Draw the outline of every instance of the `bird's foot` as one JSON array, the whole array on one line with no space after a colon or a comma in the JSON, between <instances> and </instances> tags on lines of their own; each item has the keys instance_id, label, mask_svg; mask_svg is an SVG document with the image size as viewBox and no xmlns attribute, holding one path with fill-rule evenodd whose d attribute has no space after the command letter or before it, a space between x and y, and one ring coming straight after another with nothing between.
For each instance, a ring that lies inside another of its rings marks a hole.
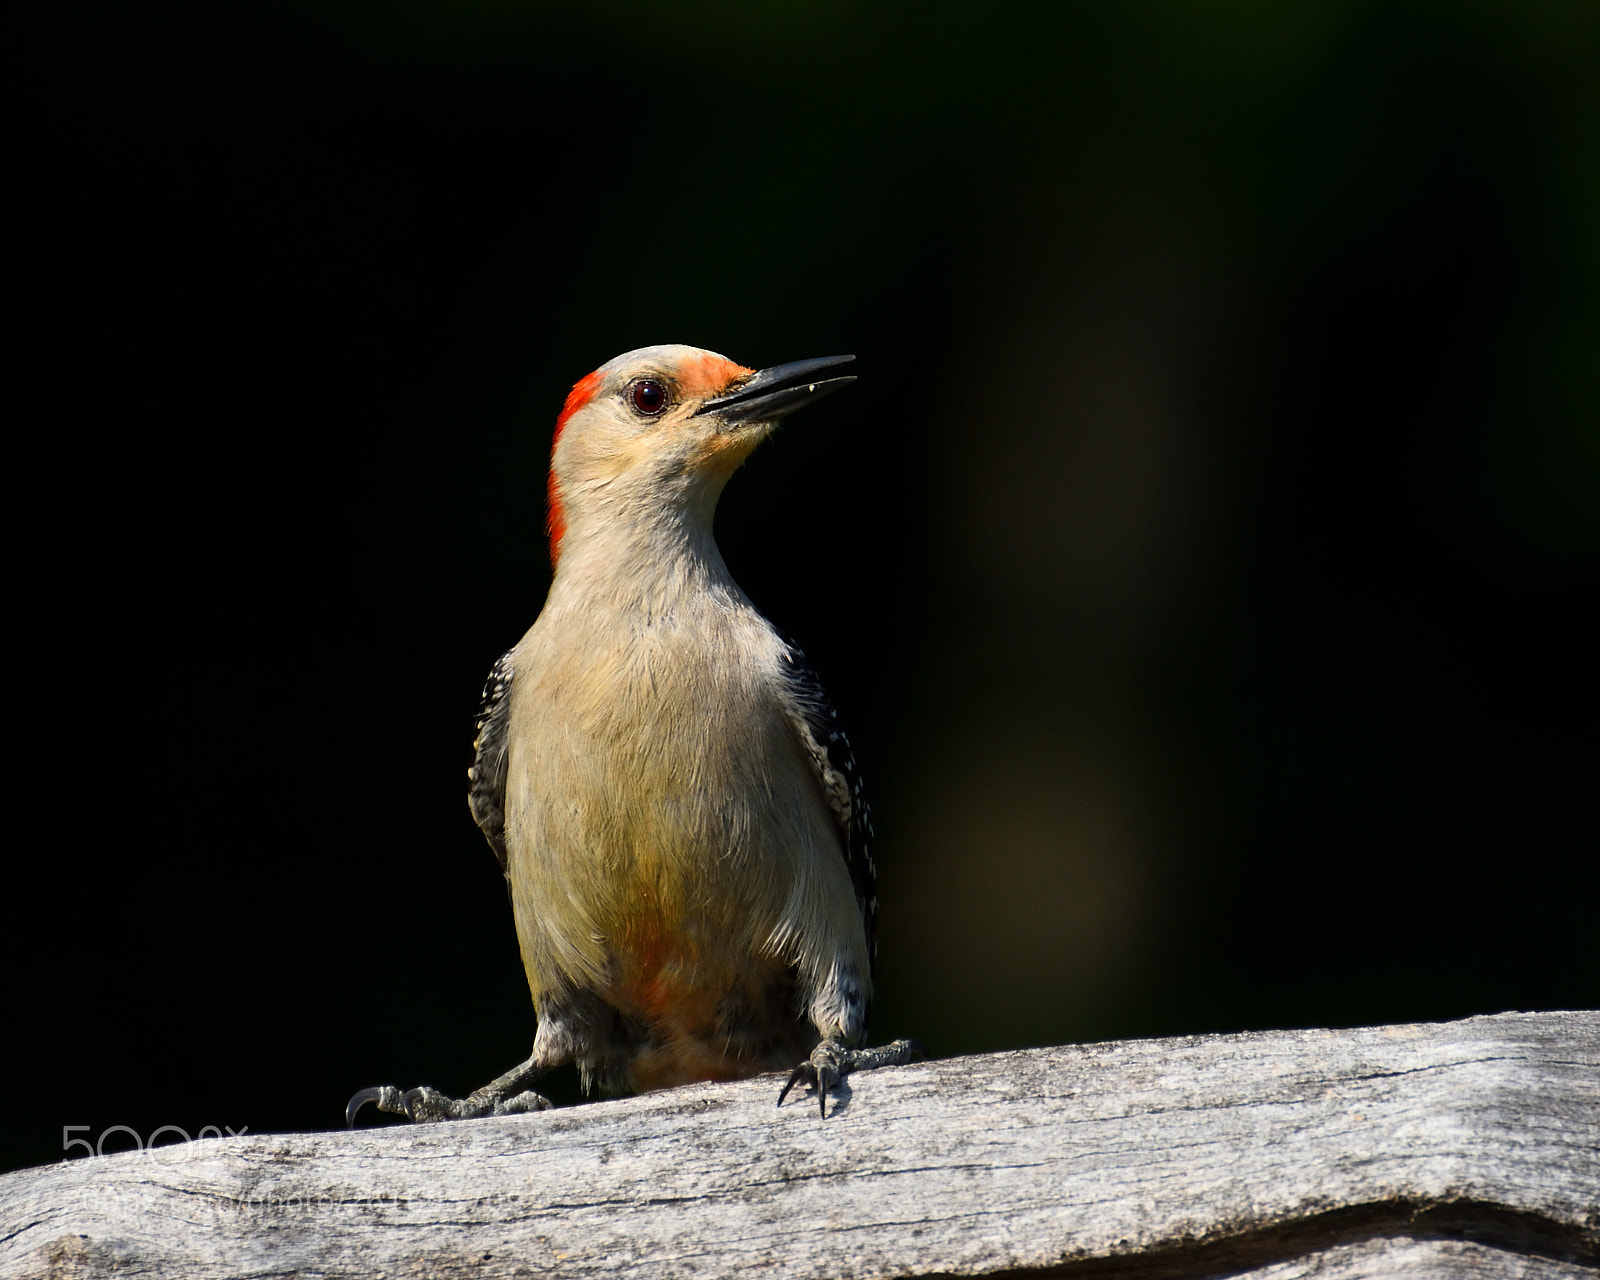
<instances>
[{"instance_id":1,"label":"bird's foot","mask_svg":"<svg viewBox=\"0 0 1600 1280\"><path fill-rule=\"evenodd\" d=\"M390 1085L362 1089L351 1098L346 1109L347 1127L353 1128L357 1112L370 1101L378 1110L407 1117L416 1123L528 1113L549 1109L554 1105L540 1093L520 1088L542 1073L542 1064L534 1057L463 1099L454 1099L425 1085L404 1092Z\"/></svg>"},{"instance_id":2,"label":"bird's foot","mask_svg":"<svg viewBox=\"0 0 1600 1280\"><path fill-rule=\"evenodd\" d=\"M793 1086L803 1083L816 1091L822 1116L826 1116L827 1093L852 1072L893 1065L903 1065L926 1056L923 1047L915 1040L901 1039L880 1047L859 1049L849 1048L831 1040L822 1040L807 1060L796 1067L780 1092L778 1102L780 1107Z\"/></svg>"}]
</instances>

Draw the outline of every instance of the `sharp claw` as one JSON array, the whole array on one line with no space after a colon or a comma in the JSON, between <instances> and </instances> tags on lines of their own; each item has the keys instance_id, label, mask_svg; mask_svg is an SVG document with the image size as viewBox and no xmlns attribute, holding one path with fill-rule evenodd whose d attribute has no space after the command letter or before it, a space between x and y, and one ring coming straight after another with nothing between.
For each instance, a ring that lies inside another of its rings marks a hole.
<instances>
[{"instance_id":1,"label":"sharp claw","mask_svg":"<svg viewBox=\"0 0 1600 1280\"><path fill-rule=\"evenodd\" d=\"M417 1113L417 1105L424 1097L423 1091L420 1087L409 1090L402 1095L401 1102L409 1119L416 1123L418 1118Z\"/></svg>"},{"instance_id":2,"label":"sharp claw","mask_svg":"<svg viewBox=\"0 0 1600 1280\"><path fill-rule=\"evenodd\" d=\"M358 1091L347 1104L346 1111L346 1121L348 1129L353 1129L356 1116L362 1107L368 1103L378 1103L382 1095L382 1087L370 1087Z\"/></svg>"},{"instance_id":3,"label":"sharp claw","mask_svg":"<svg viewBox=\"0 0 1600 1280\"><path fill-rule=\"evenodd\" d=\"M826 1101L829 1090L838 1082L839 1076L832 1068L823 1067L818 1070L817 1089L819 1101L819 1110L822 1118L826 1119Z\"/></svg>"},{"instance_id":4,"label":"sharp claw","mask_svg":"<svg viewBox=\"0 0 1600 1280\"><path fill-rule=\"evenodd\" d=\"M786 1096L796 1084L806 1077L806 1063L801 1066L795 1068L788 1080L781 1090L776 1104L781 1107Z\"/></svg>"}]
</instances>

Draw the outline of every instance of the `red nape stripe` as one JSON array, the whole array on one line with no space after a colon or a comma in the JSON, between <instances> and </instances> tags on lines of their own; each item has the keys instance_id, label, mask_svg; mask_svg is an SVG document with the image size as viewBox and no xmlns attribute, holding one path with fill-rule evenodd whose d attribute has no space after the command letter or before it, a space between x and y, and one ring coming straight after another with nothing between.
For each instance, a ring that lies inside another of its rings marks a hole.
<instances>
[{"instance_id":1,"label":"red nape stripe","mask_svg":"<svg viewBox=\"0 0 1600 1280\"><path fill-rule=\"evenodd\" d=\"M573 386L556 421L552 443L552 464L548 479L548 503L547 526L552 567L558 563L561 542L566 529L564 510L555 474L553 461L555 449L571 416L591 401L599 389L603 377L598 370L587 375Z\"/></svg>"}]
</instances>

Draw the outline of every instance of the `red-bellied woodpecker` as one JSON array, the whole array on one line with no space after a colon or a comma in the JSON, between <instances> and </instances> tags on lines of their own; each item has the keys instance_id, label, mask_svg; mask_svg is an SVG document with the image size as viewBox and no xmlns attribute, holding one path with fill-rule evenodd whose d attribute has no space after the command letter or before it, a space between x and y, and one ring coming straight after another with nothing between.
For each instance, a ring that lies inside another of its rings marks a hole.
<instances>
[{"instance_id":1,"label":"red-bellied woodpecker","mask_svg":"<svg viewBox=\"0 0 1600 1280\"><path fill-rule=\"evenodd\" d=\"M586 1088L635 1091L794 1067L778 1101L798 1082L815 1086L824 1115L828 1090L849 1071L910 1061L920 1051L912 1041L862 1049L871 994L876 907L870 821L849 743L806 658L760 615L732 578L712 537L712 515L726 481L781 417L854 379L834 372L852 356L802 361L757 372L712 353L679 345L639 349L613 359L575 385L557 422L548 487L553 582L538 621L490 674L470 778L469 807L504 869L539 1025L529 1059L465 1099L387 1086L360 1091L346 1109L349 1123L364 1102L423 1121L542 1109L550 1103L525 1087L554 1067L575 1061Z\"/></svg>"}]
</instances>

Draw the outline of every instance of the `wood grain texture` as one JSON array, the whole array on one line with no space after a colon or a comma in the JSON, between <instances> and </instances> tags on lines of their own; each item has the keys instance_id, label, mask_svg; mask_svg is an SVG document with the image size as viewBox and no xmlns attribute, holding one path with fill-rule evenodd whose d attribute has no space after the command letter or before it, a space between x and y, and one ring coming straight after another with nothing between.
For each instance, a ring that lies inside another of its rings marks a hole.
<instances>
[{"instance_id":1,"label":"wood grain texture","mask_svg":"<svg viewBox=\"0 0 1600 1280\"><path fill-rule=\"evenodd\" d=\"M1119 1277L1432 1275L1558 1277L1600 1275L1600 1012L1501 1015L1443 1024L1194 1037L1022 1051L894 1068L854 1078L825 1122L811 1102L774 1107L778 1078L708 1085L527 1116L383 1129L229 1138L48 1166L0 1176L0 1275L292 1277L719 1276L849 1277L1034 1274Z\"/></svg>"}]
</instances>

